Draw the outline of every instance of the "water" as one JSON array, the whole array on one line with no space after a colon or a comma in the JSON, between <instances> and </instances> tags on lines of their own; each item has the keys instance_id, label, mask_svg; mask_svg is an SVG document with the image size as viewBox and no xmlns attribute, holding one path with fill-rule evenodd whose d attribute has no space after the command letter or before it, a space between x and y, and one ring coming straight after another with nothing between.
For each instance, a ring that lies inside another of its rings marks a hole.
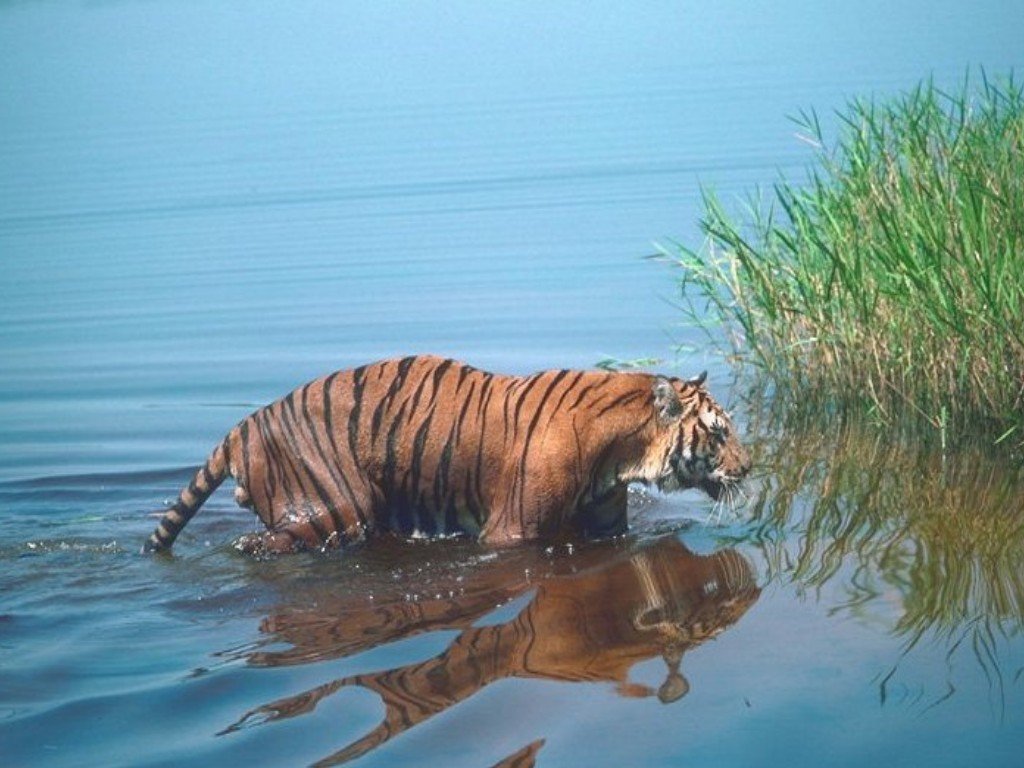
<instances>
[{"instance_id":1,"label":"water","mask_svg":"<svg viewBox=\"0 0 1024 768\"><path fill-rule=\"evenodd\" d=\"M654 356L682 374L710 367L712 389L727 399L729 372L694 329L679 326L671 272L644 258L658 241L695 240L701 183L729 198L801 169L810 155L784 116L813 105L825 117L848 96L893 93L928 75L952 84L972 65L997 73L1019 66L1023 11L1014 3L862 3L844 10L787 2L760 9L747 3L543 6L197 3L3 3L0 8L0 758L4 765L303 765L336 757L398 711L388 685L399 679L426 703L355 764L492 765L512 755L539 765L1020 764L1022 679L1021 478L986 457L948 462L883 445L857 432L826 435L744 418L762 468L746 512L719 518L698 494L632 497L635 536L619 544L489 553L468 542L383 546L339 556L249 562L228 546L253 523L219 492L185 532L172 560L138 557L153 517L229 427L253 408L324 372L395 354L431 351L510 373Z\"/></svg>"}]
</instances>

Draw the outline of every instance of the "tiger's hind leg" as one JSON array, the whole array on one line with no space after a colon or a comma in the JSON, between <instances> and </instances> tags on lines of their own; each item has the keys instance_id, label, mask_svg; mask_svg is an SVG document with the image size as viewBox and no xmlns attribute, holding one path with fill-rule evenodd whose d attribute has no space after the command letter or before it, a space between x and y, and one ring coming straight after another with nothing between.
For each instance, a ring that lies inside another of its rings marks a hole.
<instances>
[{"instance_id":1,"label":"tiger's hind leg","mask_svg":"<svg viewBox=\"0 0 1024 768\"><path fill-rule=\"evenodd\" d=\"M342 513L323 511L307 519L294 519L280 522L264 532L244 535L235 542L235 548L250 555L282 554L300 551L320 551L336 548L361 538L363 534L363 527L357 523L345 526L343 521L349 518Z\"/></svg>"},{"instance_id":2,"label":"tiger's hind leg","mask_svg":"<svg viewBox=\"0 0 1024 768\"><path fill-rule=\"evenodd\" d=\"M273 493L272 484L268 479L269 467L264 461L253 462L244 476L237 477L234 499L238 506L254 513L267 528L264 532L247 534L234 541L234 548L249 555L283 554L305 550L315 550L331 546L331 540L338 540L336 522L327 512L315 513L311 505L303 504L304 514L296 514L292 505L278 494Z\"/></svg>"},{"instance_id":3,"label":"tiger's hind leg","mask_svg":"<svg viewBox=\"0 0 1024 768\"><path fill-rule=\"evenodd\" d=\"M239 506L251 510L266 527L267 531L243 536L235 542L235 548L249 554L271 554L330 549L361 538L372 522L377 500L373 486L364 478L358 468L308 460L291 446L256 439L238 450L242 457L233 473L237 482L234 497Z\"/></svg>"},{"instance_id":4,"label":"tiger's hind leg","mask_svg":"<svg viewBox=\"0 0 1024 768\"><path fill-rule=\"evenodd\" d=\"M308 549L316 549L316 545L311 546L297 531L285 529L278 531L270 531L247 534L236 540L234 544L235 549L252 556L261 556L271 554L286 554Z\"/></svg>"},{"instance_id":5,"label":"tiger's hind leg","mask_svg":"<svg viewBox=\"0 0 1024 768\"><path fill-rule=\"evenodd\" d=\"M330 548L340 543L338 533L333 530L329 533L325 533L322 525L317 525L312 521L298 521L279 525L270 530L260 533L247 534L236 541L235 548L250 555L283 554L301 551L314 551Z\"/></svg>"}]
</instances>

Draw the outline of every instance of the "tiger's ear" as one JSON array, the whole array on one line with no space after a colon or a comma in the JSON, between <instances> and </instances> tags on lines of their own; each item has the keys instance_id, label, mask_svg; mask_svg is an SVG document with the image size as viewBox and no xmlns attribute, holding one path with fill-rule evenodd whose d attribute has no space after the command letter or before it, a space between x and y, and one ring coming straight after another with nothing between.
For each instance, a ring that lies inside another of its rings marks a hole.
<instances>
[{"instance_id":1,"label":"tiger's ear","mask_svg":"<svg viewBox=\"0 0 1024 768\"><path fill-rule=\"evenodd\" d=\"M707 376L707 371L705 370L696 376L686 381L686 384L699 387L705 383Z\"/></svg>"},{"instance_id":2,"label":"tiger's ear","mask_svg":"<svg viewBox=\"0 0 1024 768\"><path fill-rule=\"evenodd\" d=\"M679 417L684 411L676 389L669 380L659 376L655 380L652 388L654 408L660 420L664 422L669 422Z\"/></svg>"}]
</instances>

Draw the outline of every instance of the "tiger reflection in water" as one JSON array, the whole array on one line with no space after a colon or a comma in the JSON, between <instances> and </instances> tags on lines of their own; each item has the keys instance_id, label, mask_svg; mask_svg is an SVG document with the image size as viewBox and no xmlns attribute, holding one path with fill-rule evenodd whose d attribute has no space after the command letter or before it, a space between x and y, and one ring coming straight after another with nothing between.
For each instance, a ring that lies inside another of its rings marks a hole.
<instances>
[{"instance_id":1,"label":"tiger reflection in water","mask_svg":"<svg viewBox=\"0 0 1024 768\"><path fill-rule=\"evenodd\" d=\"M377 606L340 597L337 607L320 602L316 610L283 610L266 619L261 628L275 640L291 644L290 650L250 653L248 663L258 666L291 665L350 655L415 633L445 629L464 630L442 654L420 663L338 679L251 710L221 734L252 725L309 713L325 698L346 687L357 686L378 694L386 708L383 723L316 765L335 765L357 758L416 725L466 699L489 684L508 677L613 684L619 694L630 697L656 697L666 704L686 695L690 687L679 666L685 652L734 624L760 596L751 564L735 550L726 549L707 556L694 555L674 535L641 545L595 545L569 558L577 572L533 581L524 574L521 559L478 572L457 597ZM537 593L517 616L505 623L476 627L472 624L500 604L535 587ZM630 670L638 663L661 655L667 667L665 679L657 690L629 680ZM532 766L544 739L536 740L498 764Z\"/></svg>"}]
</instances>

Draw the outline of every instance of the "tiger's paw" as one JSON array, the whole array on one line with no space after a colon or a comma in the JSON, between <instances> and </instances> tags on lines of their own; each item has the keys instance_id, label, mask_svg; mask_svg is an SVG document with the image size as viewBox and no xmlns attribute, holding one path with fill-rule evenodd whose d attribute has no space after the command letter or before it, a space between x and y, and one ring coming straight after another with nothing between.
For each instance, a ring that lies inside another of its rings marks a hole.
<instances>
[{"instance_id":1,"label":"tiger's paw","mask_svg":"<svg viewBox=\"0 0 1024 768\"><path fill-rule=\"evenodd\" d=\"M299 550L295 538L287 533L267 531L269 532L247 534L234 541L234 548L238 551L253 557L264 557L270 555L291 553Z\"/></svg>"}]
</instances>

